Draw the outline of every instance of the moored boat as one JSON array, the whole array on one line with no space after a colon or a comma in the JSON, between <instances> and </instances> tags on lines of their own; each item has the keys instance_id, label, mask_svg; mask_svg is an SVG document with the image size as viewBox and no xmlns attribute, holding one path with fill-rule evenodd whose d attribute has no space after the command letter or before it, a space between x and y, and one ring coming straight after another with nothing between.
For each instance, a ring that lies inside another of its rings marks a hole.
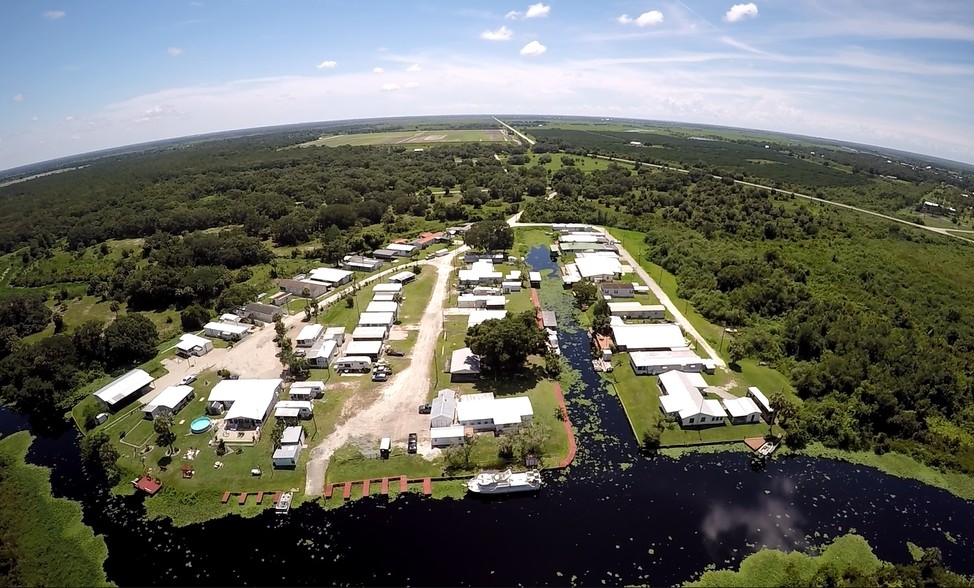
<instances>
[{"instance_id":1,"label":"moored boat","mask_svg":"<svg viewBox=\"0 0 974 588\"><path fill-rule=\"evenodd\" d=\"M500 472L483 472L467 482L467 487L470 492L481 494L500 494L520 492L530 492L540 490L542 484L540 472L533 470L515 473L510 469Z\"/></svg>"}]
</instances>

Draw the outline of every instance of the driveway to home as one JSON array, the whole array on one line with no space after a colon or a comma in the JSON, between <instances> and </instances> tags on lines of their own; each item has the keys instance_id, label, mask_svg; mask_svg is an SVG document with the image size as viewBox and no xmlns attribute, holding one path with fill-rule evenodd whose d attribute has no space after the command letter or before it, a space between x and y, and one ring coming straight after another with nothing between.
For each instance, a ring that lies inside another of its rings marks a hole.
<instances>
[{"instance_id":1,"label":"driveway to home","mask_svg":"<svg viewBox=\"0 0 974 588\"><path fill-rule=\"evenodd\" d=\"M409 365L390 379L380 390L378 398L369 405L352 414L351 403L346 404L336 429L311 451L307 465L306 494L317 495L323 492L326 472L330 458L339 447L357 439L390 437L396 445L405 446L407 433L416 432L420 437L420 454L429 452L429 417L418 413L417 406L425 403L430 386L430 369L437 341L443 328L444 307L454 258L467 250L465 246L453 250L450 254L424 263L424 271L437 271L437 278L429 302L420 321L416 342L408 353Z\"/></svg>"}]
</instances>

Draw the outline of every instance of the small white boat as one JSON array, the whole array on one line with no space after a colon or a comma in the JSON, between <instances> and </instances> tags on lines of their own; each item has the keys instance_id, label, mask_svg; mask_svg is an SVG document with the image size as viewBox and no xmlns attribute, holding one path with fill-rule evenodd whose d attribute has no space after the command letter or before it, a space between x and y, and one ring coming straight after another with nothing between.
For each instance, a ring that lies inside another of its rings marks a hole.
<instances>
[{"instance_id":1,"label":"small white boat","mask_svg":"<svg viewBox=\"0 0 974 588\"><path fill-rule=\"evenodd\" d=\"M279 501L275 507L278 514L286 514L290 507L292 501L293 495L291 492L284 492L281 496Z\"/></svg>"},{"instance_id":2,"label":"small white boat","mask_svg":"<svg viewBox=\"0 0 974 588\"><path fill-rule=\"evenodd\" d=\"M540 472L536 470L531 470L524 472L514 473L509 469L501 472L484 472L467 482L467 487L470 492L481 494L499 494L536 491L540 490L542 483Z\"/></svg>"}]
</instances>

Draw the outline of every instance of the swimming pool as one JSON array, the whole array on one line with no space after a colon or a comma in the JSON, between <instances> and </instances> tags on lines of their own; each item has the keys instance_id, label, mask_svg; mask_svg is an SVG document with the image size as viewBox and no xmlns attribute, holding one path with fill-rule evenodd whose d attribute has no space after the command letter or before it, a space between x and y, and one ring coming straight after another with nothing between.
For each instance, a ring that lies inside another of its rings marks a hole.
<instances>
[{"instance_id":1,"label":"swimming pool","mask_svg":"<svg viewBox=\"0 0 974 588\"><path fill-rule=\"evenodd\" d=\"M197 418L192 421L190 426L192 433L199 434L207 432L210 428L212 424L211 419L207 417L203 416Z\"/></svg>"}]
</instances>

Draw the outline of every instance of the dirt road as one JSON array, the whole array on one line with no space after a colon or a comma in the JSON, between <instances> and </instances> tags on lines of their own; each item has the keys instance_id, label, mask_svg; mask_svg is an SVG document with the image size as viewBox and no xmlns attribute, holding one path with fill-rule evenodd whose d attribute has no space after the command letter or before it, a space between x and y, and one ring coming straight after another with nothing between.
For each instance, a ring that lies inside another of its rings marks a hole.
<instances>
[{"instance_id":1,"label":"dirt road","mask_svg":"<svg viewBox=\"0 0 974 588\"><path fill-rule=\"evenodd\" d=\"M371 404L345 420L320 444L311 451L307 465L306 494L314 496L323 492L325 475L330 457L337 449L351 440L366 437L390 437L395 444L404 445L408 432L420 433L420 453L428 448L429 417L417 413L417 406L425 402L430 385L429 375L436 342L442 330L444 302L448 292L450 274L453 260L457 254L465 251L467 247L461 247L442 257L425 263L424 271L437 271L437 278L429 302L420 322L416 341L409 353L409 366L397 373L381 388L379 397Z\"/></svg>"}]
</instances>

